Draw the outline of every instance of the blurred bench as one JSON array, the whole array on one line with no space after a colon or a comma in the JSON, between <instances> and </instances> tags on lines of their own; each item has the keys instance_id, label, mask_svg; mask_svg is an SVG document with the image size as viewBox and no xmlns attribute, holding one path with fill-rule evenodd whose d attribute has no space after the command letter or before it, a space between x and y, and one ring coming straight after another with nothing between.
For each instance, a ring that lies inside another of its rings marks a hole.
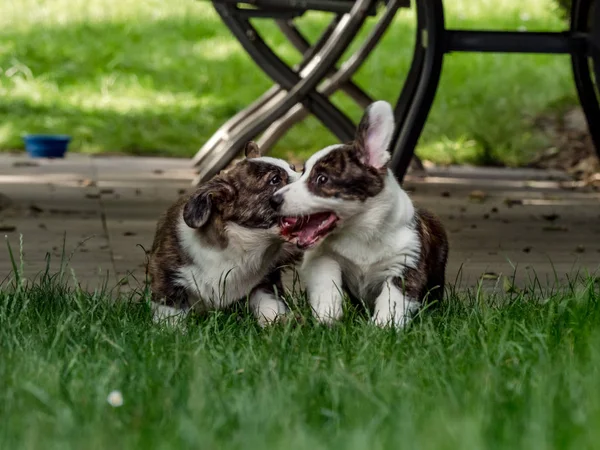
<instances>
[{"instance_id":1,"label":"blurred bench","mask_svg":"<svg viewBox=\"0 0 600 450\"><path fill-rule=\"evenodd\" d=\"M340 90L363 108L374 100L360 87L352 81L352 77L378 43L400 8L411 6L409 0L212 0L213 5L225 24L260 68L274 81L275 85L253 103L226 122L195 155L192 162L198 169L197 183L207 180L224 168L239 154L246 141L258 138L260 150L265 153L297 122L312 114L342 142L353 139L356 126L343 112L329 101L329 97ZM445 54L452 52L493 52L570 54L578 93L596 148L600 149L600 109L592 71L600 81L600 29L600 8L593 8L594 0L573 0L569 31L561 32L535 32L452 30L445 28L443 0L413 0L416 15L416 41L412 62L395 106L396 128L391 147L392 156L391 167L401 181L414 155L414 149L420 136L436 92ZM261 20L274 20L284 35L304 57L298 67L290 67L277 56L259 34L253 22ZM308 11L321 11L333 13L332 20L319 37L311 44L293 21ZM359 48L338 68L340 59L370 16L377 21Z\"/></svg>"}]
</instances>

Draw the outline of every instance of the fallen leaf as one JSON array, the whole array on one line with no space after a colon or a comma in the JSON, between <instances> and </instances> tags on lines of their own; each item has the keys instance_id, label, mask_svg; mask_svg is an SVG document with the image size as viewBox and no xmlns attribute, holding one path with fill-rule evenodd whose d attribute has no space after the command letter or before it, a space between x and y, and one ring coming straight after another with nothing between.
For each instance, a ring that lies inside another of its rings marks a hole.
<instances>
[{"instance_id":1,"label":"fallen leaf","mask_svg":"<svg viewBox=\"0 0 600 450\"><path fill-rule=\"evenodd\" d=\"M135 232L127 231L123 233L123 236L135 236L136 234Z\"/></svg>"},{"instance_id":2,"label":"fallen leaf","mask_svg":"<svg viewBox=\"0 0 600 450\"><path fill-rule=\"evenodd\" d=\"M483 219L489 219L490 215L486 213L486 214L483 215Z\"/></svg>"},{"instance_id":3,"label":"fallen leaf","mask_svg":"<svg viewBox=\"0 0 600 450\"><path fill-rule=\"evenodd\" d=\"M528 247L523 248L523 252L526 253L530 253L532 249L532 247L530 246L526 246Z\"/></svg>"},{"instance_id":4,"label":"fallen leaf","mask_svg":"<svg viewBox=\"0 0 600 450\"><path fill-rule=\"evenodd\" d=\"M186 193L186 189L178 189L177 193L180 195L182 195Z\"/></svg>"},{"instance_id":5,"label":"fallen leaf","mask_svg":"<svg viewBox=\"0 0 600 450\"><path fill-rule=\"evenodd\" d=\"M10 225L0 225L0 232L12 232L16 230L16 226Z\"/></svg>"},{"instance_id":6,"label":"fallen leaf","mask_svg":"<svg viewBox=\"0 0 600 450\"><path fill-rule=\"evenodd\" d=\"M482 274L480 278L483 280L498 280L500 276L499 274L492 272L486 272Z\"/></svg>"},{"instance_id":7,"label":"fallen leaf","mask_svg":"<svg viewBox=\"0 0 600 450\"><path fill-rule=\"evenodd\" d=\"M100 194L96 193L88 193L84 196L89 199L98 199L100 198Z\"/></svg>"},{"instance_id":8,"label":"fallen leaf","mask_svg":"<svg viewBox=\"0 0 600 450\"><path fill-rule=\"evenodd\" d=\"M100 194L110 194L114 193L114 189L110 188L104 188L99 191Z\"/></svg>"},{"instance_id":9,"label":"fallen leaf","mask_svg":"<svg viewBox=\"0 0 600 450\"><path fill-rule=\"evenodd\" d=\"M498 212L498 208L497 207L493 207L491 210L491 213L496 213Z\"/></svg>"},{"instance_id":10,"label":"fallen leaf","mask_svg":"<svg viewBox=\"0 0 600 450\"><path fill-rule=\"evenodd\" d=\"M443 191L442 193L441 191L441 196L447 198L451 196L450 192L448 191Z\"/></svg>"},{"instance_id":11,"label":"fallen leaf","mask_svg":"<svg viewBox=\"0 0 600 450\"><path fill-rule=\"evenodd\" d=\"M84 179L79 181L80 184L85 187L91 187L96 186L96 182L90 179Z\"/></svg>"},{"instance_id":12,"label":"fallen leaf","mask_svg":"<svg viewBox=\"0 0 600 450\"><path fill-rule=\"evenodd\" d=\"M585 247L581 245L578 245L575 250L576 253L584 253L585 251Z\"/></svg>"},{"instance_id":13,"label":"fallen leaf","mask_svg":"<svg viewBox=\"0 0 600 450\"><path fill-rule=\"evenodd\" d=\"M152 171L154 172L152 173L159 175L164 173L164 170L160 169L156 169Z\"/></svg>"},{"instance_id":14,"label":"fallen leaf","mask_svg":"<svg viewBox=\"0 0 600 450\"><path fill-rule=\"evenodd\" d=\"M542 214L542 218L548 221L553 222L559 218L561 217L559 215L555 213L550 213L552 214Z\"/></svg>"},{"instance_id":15,"label":"fallen leaf","mask_svg":"<svg viewBox=\"0 0 600 450\"><path fill-rule=\"evenodd\" d=\"M552 225L548 226L543 227L543 231L559 231L564 232L568 231L568 228L564 226Z\"/></svg>"},{"instance_id":16,"label":"fallen leaf","mask_svg":"<svg viewBox=\"0 0 600 450\"><path fill-rule=\"evenodd\" d=\"M506 293L516 293L521 292L507 276L503 277L503 288Z\"/></svg>"},{"instance_id":17,"label":"fallen leaf","mask_svg":"<svg viewBox=\"0 0 600 450\"><path fill-rule=\"evenodd\" d=\"M31 213L38 214L44 212L44 210L40 207L34 204L32 204L29 206L29 210Z\"/></svg>"},{"instance_id":18,"label":"fallen leaf","mask_svg":"<svg viewBox=\"0 0 600 450\"><path fill-rule=\"evenodd\" d=\"M46 230L47 228L45 224L44 223L40 223L39 225L38 223L38 227L41 229Z\"/></svg>"},{"instance_id":19,"label":"fallen leaf","mask_svg":"<svg viewBox=\"0 0 600 450\"><path fill-rule=\"evenodd\" d=\"M523 204L523 200L519 199L514 199L506 198L504 201L504 202L509 208L515 205L521 205Z\"/></svg>"},{"instance_id":20,"label":"fallen leaf","mask_svg":"<svg viewBox=\"0 0 600 450\"><path fill-rule=\"evenodd\" d=\"M470 200L474 202L482 203L486 200L487 196L487 195L484 191L478 190L473 190L469 195Z\"/></svg>"}]
</instances>

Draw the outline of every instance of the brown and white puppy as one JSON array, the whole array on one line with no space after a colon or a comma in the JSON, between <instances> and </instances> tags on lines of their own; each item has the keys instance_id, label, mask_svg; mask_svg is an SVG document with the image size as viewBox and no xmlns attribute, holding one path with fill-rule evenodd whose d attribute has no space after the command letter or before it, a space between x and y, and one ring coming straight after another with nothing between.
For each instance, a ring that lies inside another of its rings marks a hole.
<instances>
[{"instance_id":1,"label":"brown and white puppy","mask_svg":"<svg viewBox=\"0 0 600 450\"><path fill-rule=\"evenodd\" d=\"M191 309L204 310L224 308L241 299L248 298L249 306L261 324L272 322L287 311L286 305L277 295L275 288L282 292L280 275L283 266L290 264L300 252L281 238L277 215L269 203L274 192L299 177L292 166L283 160L259 156L257 145L252 142L246 145L246 158L226 172L222 173L200 186L192 194L177 201L159 220L149 262L149 270L155 320L185 314Z\"/></svg>"},{"instance_id":2,"label":"brown and white puppy","mask_svg":"<svg viewBox=\"0 0 600 450\"><path fill-rule=\"evenodd\" d=\"M295 182L279 190L273 197L273 203L281 215L282 234L306 251L300 274L307 287L309 300L318 321L329 323L342 315L342 289L346 289L353 298L366 302L373 311L375 324L403 326L426 300L442 300L448 249L447 237L442 225L435 216L428 212L415 209L411 200L387 167L390 156L388 149L394 129L394 120L391 106L385 102L375 102L367 108L358 128L355 141L344 145L334 145L320 150L308 159L301 177Z\"/></svg>"}]
</instances>

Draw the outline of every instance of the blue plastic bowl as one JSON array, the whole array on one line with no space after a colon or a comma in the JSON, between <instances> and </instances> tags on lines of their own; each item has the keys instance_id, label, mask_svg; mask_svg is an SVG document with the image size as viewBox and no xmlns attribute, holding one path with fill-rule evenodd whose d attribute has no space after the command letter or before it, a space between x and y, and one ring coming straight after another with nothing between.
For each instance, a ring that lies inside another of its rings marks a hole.
<instances>
[{"instance_id":1,"label":"blue plastic bowl","mask_svg":"<svg viewBox=\"0 0 600 450\"><path fill-rule=\"evenodd\" d=\"M23 137L27 153L33 158L63 158L72 137L65 135L27 135Z\"/></svg>"}]
</instances>

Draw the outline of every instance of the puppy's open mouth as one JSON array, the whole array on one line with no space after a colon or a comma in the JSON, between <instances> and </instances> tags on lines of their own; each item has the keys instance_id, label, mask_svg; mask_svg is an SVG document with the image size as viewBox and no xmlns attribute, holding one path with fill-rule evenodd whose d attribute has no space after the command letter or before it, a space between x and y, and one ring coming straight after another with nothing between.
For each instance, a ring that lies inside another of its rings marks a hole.
<instances>
[{"instance_id":1,"label":"puppy's open mouth","mask_svg":"<svg viewBox=\"0 0 600 450\"><path fill-rule=\"evenodd\" d=\"M312 246L334 229L339 218L332 212L322 212L313 214L308 216L298 217L293 216L280 218L280 222L281 235L285 238L291 241L295 240L298 247L304 249Z\"/></svg>"}]
</instances>

